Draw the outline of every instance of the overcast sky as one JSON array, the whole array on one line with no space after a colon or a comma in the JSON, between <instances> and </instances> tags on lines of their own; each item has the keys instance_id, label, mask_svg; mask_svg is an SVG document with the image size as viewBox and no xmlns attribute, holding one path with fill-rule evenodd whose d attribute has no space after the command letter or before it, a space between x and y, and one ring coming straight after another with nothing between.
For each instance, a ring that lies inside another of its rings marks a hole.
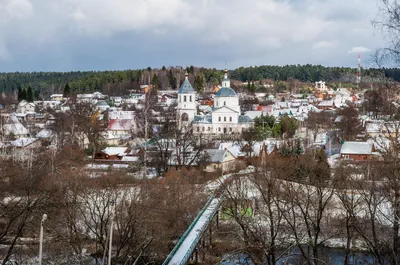
<instances>
[{"instance_id":1,"label":"overcast sky","mask_svg":"<svg viewBox=\"0 0 400 265\"><path fill-rule=\"evenodd\" d=\"M224 68L226 62L229 70L240 66L301 64L309 63L330 66L356 66L359 52L363 61L367 60L369 52L384 45L380 32L372 26L371 21L376 18L378 10L378 0L0 0L0 71L51 71L131 69L179 65L184 66L194 65L207 67Z\"/></svg>"}]
</instances>

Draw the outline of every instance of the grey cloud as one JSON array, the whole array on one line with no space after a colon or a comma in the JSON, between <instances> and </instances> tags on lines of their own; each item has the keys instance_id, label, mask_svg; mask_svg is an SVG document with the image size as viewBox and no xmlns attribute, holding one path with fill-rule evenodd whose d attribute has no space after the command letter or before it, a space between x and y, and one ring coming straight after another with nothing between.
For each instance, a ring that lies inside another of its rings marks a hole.
<instances>
[{"instance_id":1,"label":"grey cloud","mask_svg":"<svg viewBox=\"0 0 400 265\"><path fill-rule=\"evenodd\" d=\"M242 65L316 63L328 65L353 65L353 58L348 52L351 47L367 46L372 50L383 43L375 33L370 23L376 14L376 0L253 0L249 1L235 0L42 0L6 0L0 4L0 71L49 70L111 69L152 67L166 65L185 65L190 64L211 67L223 67L224 61L228 61L230 67L237 67Z\"/></svg>"}]
</instances>

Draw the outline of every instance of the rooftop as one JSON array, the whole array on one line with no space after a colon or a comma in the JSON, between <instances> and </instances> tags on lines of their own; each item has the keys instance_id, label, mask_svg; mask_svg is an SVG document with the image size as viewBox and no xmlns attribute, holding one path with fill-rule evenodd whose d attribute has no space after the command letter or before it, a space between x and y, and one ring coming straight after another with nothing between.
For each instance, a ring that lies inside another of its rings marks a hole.
<instances>
[{"instance_id":1,"label":"rooftop","mask_svg":"<svg viewBox=\"0 0 400 265\"><path fill-rule=\"evenodd\" d=\"M371 155L373 150L373 145L367 142L362 142L346 141L348 142L344 142L341 148L340 153L343 154L352 154L367 155Z\"/></svg>"},{"instance_id":2,"label":"rooftop","mask_svg":"<svg viewBox=\"0 0 400 265\"><path fill-rule=\"evenodd\" d=\"M237 95L235 91L231 88L227 87L222 87L222 88L218 90L218 91L215 95L215 97L237 97Z\"/></svg>"},{"instance_id":3,"label":"rooftop","mask_svg":"<svg viewBox=\"0 0 400 265\"><path fill-rule=\"evenodd\" d=\"M188 79L187 75L186 77L178 92L178 94L189 94L196 93Z\"/></svg>"}]
</instances>

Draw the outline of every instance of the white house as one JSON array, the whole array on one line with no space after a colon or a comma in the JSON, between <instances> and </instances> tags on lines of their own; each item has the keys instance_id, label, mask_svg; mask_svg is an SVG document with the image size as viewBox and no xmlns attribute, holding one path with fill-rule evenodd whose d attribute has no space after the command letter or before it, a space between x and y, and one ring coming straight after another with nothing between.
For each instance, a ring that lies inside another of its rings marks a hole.
<instances>
[{"instance_id":1,"label":"white house","mask_svg":"<svg viewBox=\"0 0 400 265\"><path fill-rule=\"evenodd\" d=\"M18 105L17 109L17 113L24 113L22 114L29 112L35 112L35 107L36 107L34 103L30 103L25 100L22 100Z\"/></svg>"},{"instance_id":2,"label":"white house","mask_svg":"<svg viewBox=\"0 0 400 265\"><path fill-rule=\"evenodd\" d=\"M50 95L51 102L52 101L59 101L63 100L63 94L54 94Z\"/></svg>"},{"instance_id":3,"label":"white house","mask_svg":"<svg viewBox=\"0 0 400 265\"><path fill-rule=\"evenodd\" d=\"M328 88L326 86L325 82L321 81L317 81L319 82L315 82L315 89L321 92L324 92L328 90Z\"/></svg>"}]
</instances>

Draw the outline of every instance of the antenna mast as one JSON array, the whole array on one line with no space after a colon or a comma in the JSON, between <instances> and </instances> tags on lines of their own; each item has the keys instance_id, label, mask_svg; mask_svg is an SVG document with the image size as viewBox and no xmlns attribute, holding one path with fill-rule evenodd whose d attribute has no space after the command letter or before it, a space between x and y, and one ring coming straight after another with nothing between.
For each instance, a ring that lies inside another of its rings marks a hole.
<instances>
[{"instance_id":1,"label":"antenna mast","mask_svg":"<svg viewBox=\"0 0 400 265\"><path fill-rule=\"evenodd\" d=\"M357 75L357 79L356 81L358 87L361 81L361 63L360 54L358 56Z\"/></svg>"}]
</instances>

